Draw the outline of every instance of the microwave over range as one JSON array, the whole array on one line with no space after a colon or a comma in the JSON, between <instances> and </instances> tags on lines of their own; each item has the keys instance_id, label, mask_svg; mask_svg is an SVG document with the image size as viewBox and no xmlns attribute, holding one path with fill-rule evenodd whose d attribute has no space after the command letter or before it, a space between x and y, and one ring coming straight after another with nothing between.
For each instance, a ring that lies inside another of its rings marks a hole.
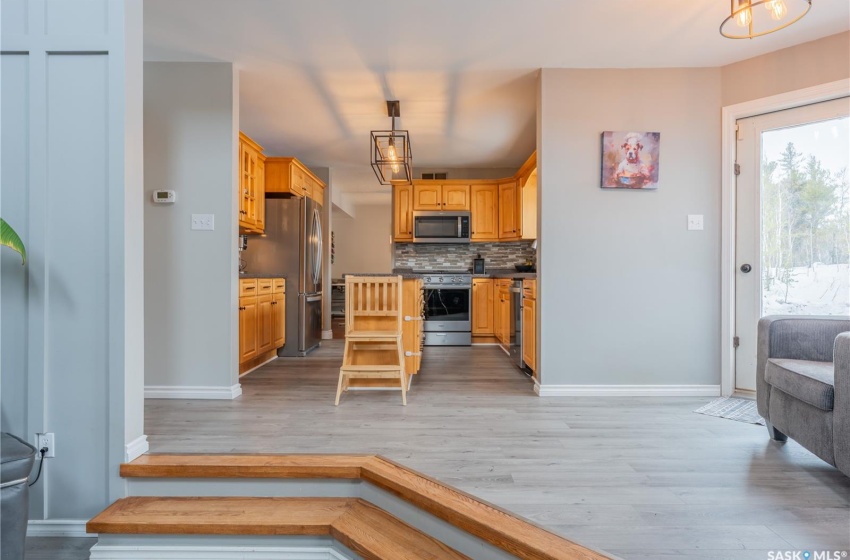
<instances>
[{"instance_id":1,"label":"microwave over range","mask_svg":"<svg viewBox=\"0 0 850 560\"><path fill-rule=\"evenodd\" d=\"M467 243L471 242L470 219L471 213L467 211L452 212L434 211L413 211L413 243Z\"/></svg>"}]
</instances>

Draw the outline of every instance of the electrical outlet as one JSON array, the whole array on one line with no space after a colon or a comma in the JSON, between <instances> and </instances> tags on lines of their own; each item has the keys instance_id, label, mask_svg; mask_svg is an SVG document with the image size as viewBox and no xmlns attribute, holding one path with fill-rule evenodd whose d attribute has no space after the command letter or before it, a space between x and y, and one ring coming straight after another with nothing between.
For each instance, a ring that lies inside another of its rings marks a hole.
<instances>
[{"instance_id":1,"label":"electrical outlet","mask_svg":"<svg viewBox=\"0 0 850 560\"><path fill-rule=\"evenodd\" d=\"M37 453L36 457L40 457L40 450L46 447L48 450L43 457L47 458L51 458L55 457L55 433L36 433L36 445Z\"/></svg>"},{"instance_id":2,"label":"electrical outlet","mask_svg":"<svg viewBox=\"0 0 850 560\"><path fill-rule=\"evenodd\" d=\"M192 214L191 219L191 230L214 231L214 214Z\"/></svg>"},{"instance_id":3,"label":"electrical outlet","mask_svg":"<svg viewBox=\"0 0 850 560\"><path fill-rule=\"evenodd\" d=\"M696 231L704 229L704 224L703 215L688 215L688 220L687 224L688 226L688 230Z\"/></svg>"}]
</instances>

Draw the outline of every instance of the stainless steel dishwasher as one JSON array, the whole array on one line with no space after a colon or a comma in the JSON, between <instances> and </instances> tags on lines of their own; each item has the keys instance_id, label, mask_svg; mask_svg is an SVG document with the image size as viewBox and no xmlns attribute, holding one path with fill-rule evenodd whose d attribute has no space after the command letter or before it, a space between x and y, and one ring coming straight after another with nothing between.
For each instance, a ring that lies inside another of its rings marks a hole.
<instances>
[{"instance_id":1,"label":"stainless steel dishwasher","mask_svg":"<svg viewBox=\"0 0 850 560\"><path fill-rule=\"evenodd\" d=\"M522 306L523 292L521 279L513 279L510 291L511 295L511 319L512 323L509 351L510 356L512 360L520 369L525 370L522 355Z\"/></svg>"}]
</instances>

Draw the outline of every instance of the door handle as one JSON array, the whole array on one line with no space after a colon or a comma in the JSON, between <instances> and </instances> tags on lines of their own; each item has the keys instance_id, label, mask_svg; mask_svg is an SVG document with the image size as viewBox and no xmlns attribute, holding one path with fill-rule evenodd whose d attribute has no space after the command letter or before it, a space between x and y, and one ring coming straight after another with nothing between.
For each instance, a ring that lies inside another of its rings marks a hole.
<instances>
[{"instance_id":1,"label":"door handle","mask_svg":"<svg viewBox=\"0 0 850 560\"><path fill-rule=\"evenodd\" d=\"M743 264L740 268L740 269L743 273L747 273L751 272L752 268L753 267L749 264Z\"/></svg>"}]
</instances>

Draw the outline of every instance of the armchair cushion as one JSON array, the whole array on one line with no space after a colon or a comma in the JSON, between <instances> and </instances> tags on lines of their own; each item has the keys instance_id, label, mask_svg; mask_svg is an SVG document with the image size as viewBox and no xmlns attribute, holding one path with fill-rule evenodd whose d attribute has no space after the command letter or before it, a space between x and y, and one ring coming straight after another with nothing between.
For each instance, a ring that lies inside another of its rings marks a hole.
<instances>
[{"instance_id":1,"label":"armchair cushion","mask_svg":"<svg viewBox=\"0 0 850 560\"><path fill-rule=\"evenodd\" d=\"M765 376L767 383L789 395L818 408L825 411L833 411L835 394L834 385L835 381L834 366L833 362L826 362L791 359L773 359L767 361Z\"/></svg>"}]
</instances>

